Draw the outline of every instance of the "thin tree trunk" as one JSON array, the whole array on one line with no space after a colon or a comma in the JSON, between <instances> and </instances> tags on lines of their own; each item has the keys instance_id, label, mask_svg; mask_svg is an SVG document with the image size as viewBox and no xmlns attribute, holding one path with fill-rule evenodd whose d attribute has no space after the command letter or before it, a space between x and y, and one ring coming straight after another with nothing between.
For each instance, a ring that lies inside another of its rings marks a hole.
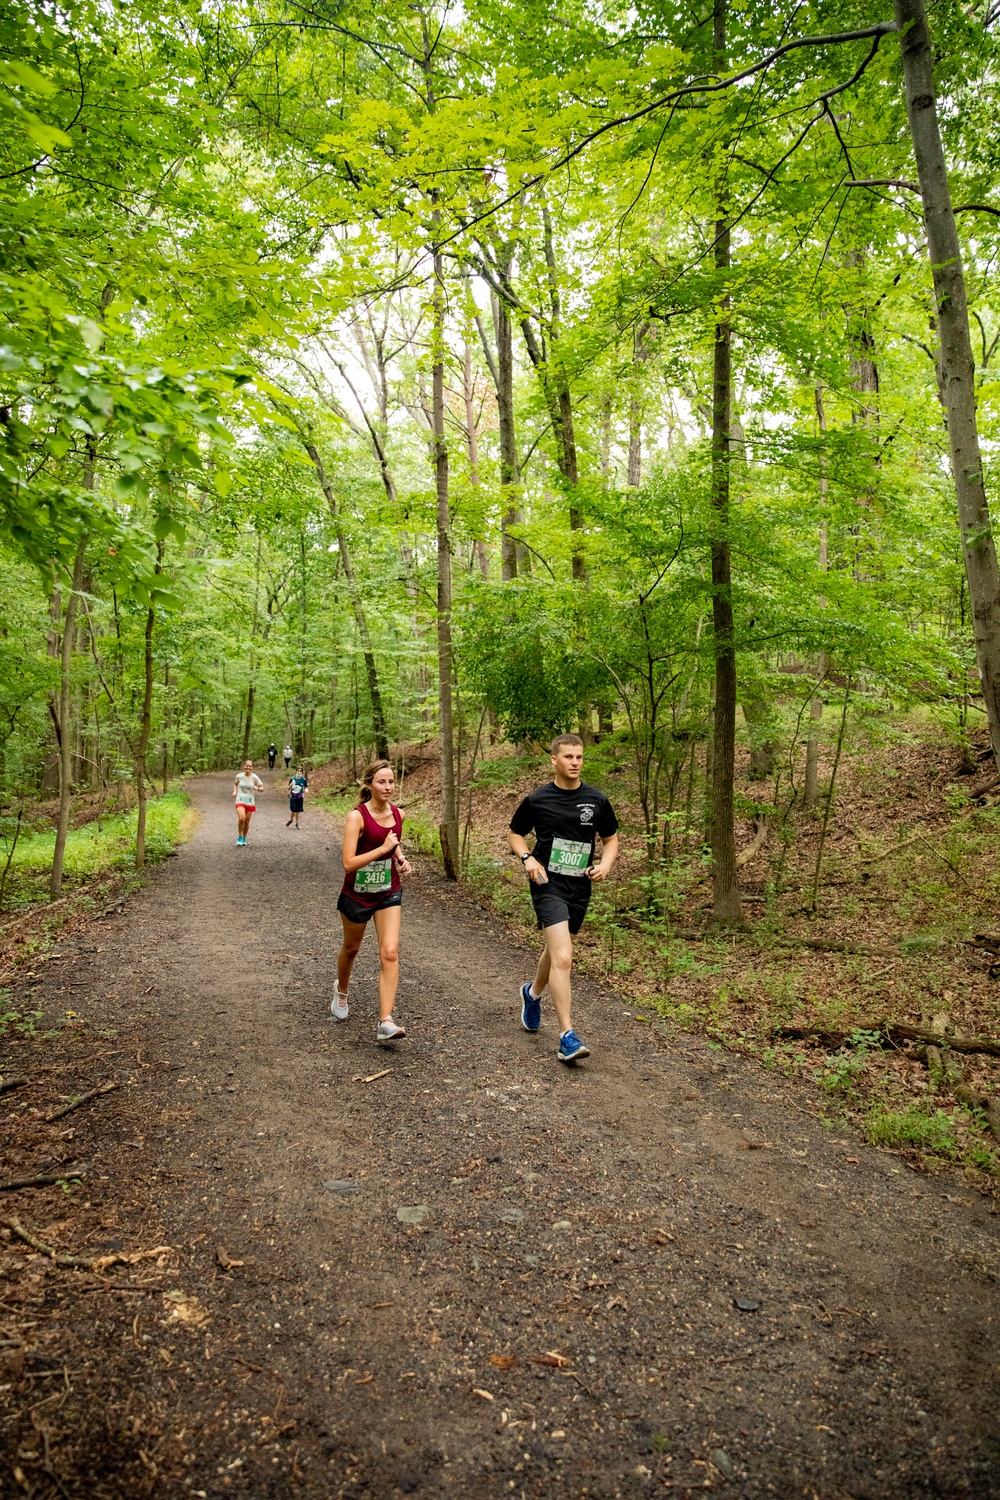
<instances>
[{"instance_id":1,"label":"thin tree trunk","mask_svg":"<svg viewBox=\"0 0 1000 1500\"><path fill-rule=\"evenodd\" d=\"M827 658L825 650L821 648L816 656L817 686L810 705L811 730L806 746L805 773L803 803L804 809L811 810L817 802L819 754L818 726L822 718L823 704L819 691L819 686L827 671ZM822 514L819 532L818 558L820 569L824 572L828 570L828 523L826 516L829 486L824 455L822 459L823 467L819 483ZM818 426L821 436L827 431L825 407L822 385L816 384L815 399Z\"/></svg>"},{"instance_id":2,"label":"thin tree trunk","mask_svg":"<svg viewBox=\"0 0 1000 1500\"><path fill-rule=\"evenodd\" d=\"M512 330L508 308L502 299L494 296L493 307L497 353L497 383L496 387L499 433L501 503L501 581L509 581L518 575L518 548L510 528L518 523L518 465L513 391L513 349Z\"/></svg>"},{"instance_id":3,"label":"thin tree trunk","mask_svg":"<svg viewBox=\"0 0 1000 1500\"><path fill-rule=\"evenodd\" d=\"M59 802L54 852L50 880L50 896L54 900L61 895L72 785L73 740L70 731L70 713L73 651L75 636L75 621L82 584L87 538L85 534L79 538L73 566L70 592L67 598L63 626L60 671L60 686L57 731L59 743ZM93 459L88 455L84 482L86 488L92 489L94 484Z\"/></svg>"},{"instance_id":4,"label":"thin tree trunk","mask_svg":"<svg viewBox=\"0 0 1000 1500\"><path fill-rule=\"evenodd\" d=\"M737 682L731 585L731 560L728 534L730 501L730 433L732 402L730 299L727 293L720 301L720 316L715 329L713 385L712 478L711 500L714 525L712 544L713 629L715 652L715 694L711 832L713 899L712 923L718 926L742 926L744 922L737 877L734 816L735 735ZM724 195L720 195L720 215L715 227L715 265L718 272L727 272L731 263L731 237L725 210ZM714 46L716 71L724 71L726 52L726 0L714 0Z\"/></svg>"},{"instance_id":5,"label":"thin tree trunk","mask_svg":"<svg viewBox=\"0 0 1000 1500\"><path fill-rule=\"evenodd\" d=\"M249 756L255 701L255 682L248 684L246 714L241 751L241 765Z\"/></svg>"},{"instance_id":6,"label":"thin tree trunk","mask_svg":"<svg viewBox=\"0 0 1000 1500\"><path fill-rule=\"evenodd\" d=\"M373 646L363 602L354 572L345 535L341 524L335 495L317 448L310 440L303 438L303 445L316 470L317 477L329 507L339 551L365 664L377 757L387 759L389 755L388 737Z\"/></svg>"},{"instance_id":7,"label":"thin tree trunk","mask_svg":"<svg viewBox=\"0 0 1000 1500\"><path fill-rule=\"evenodd\" d=\"M144 640L144 689L140 732L135 759L138 802L135 868L142 871L145 863L146 827L148 792L146 762L151 732L151 717L153 690L153 633L155 621L155 610L151 605L147 611ZM160 544L155 572L159 573L161 568L162 544Z\"/></svg>"},{"instance_id":8,"label":"thin tree trunk","mask_svg":"<svg viewBox=\"0 0 1000 1500\"><path fill-rule=\"evenodd\" d=\"M443 259L435 247L434 255L432 402L433 446L436 498L437 568L437 614L441 807L440 837L445 874L449 879L457 880L460 855L454 735L453 690L453 653L451 628L452 590L449 502L449 459L445 425L444 382L444 304Z\"/></svg>"},{"instance_id":9,"label":"thin tree trunk","mask_svg":"<svg viewBox=\"0 0 1000 1500\"><path fill-rule=\"evenodd\" d=\"M471 486L478 487L480 482L478 446L475 413L473 372L471 348L467 340L464 349L463 376L463 393L466 422L466 434ZM489 570L488 557L485 544L481 538L477 538L474 545L476 558L483 578L488 578Z\"/></svg>"},{"instance_id":10,"label":"thin tree trunk","mask_svg":"<svg viewBox=\"0 0 1000 1500\"><path fill-rule=\"evenodd\" d=\"M975 375L969 328L965 280L935 102L932 47L923 0L895 0L895 15L899 31L909 125L922 197L929 258L932 270L940 347L941 394L946 413L957 506L973 618L977 661L994 758L1000 770L1000 573L987 503L976 415Z\"/></svg>"}]
</instances>

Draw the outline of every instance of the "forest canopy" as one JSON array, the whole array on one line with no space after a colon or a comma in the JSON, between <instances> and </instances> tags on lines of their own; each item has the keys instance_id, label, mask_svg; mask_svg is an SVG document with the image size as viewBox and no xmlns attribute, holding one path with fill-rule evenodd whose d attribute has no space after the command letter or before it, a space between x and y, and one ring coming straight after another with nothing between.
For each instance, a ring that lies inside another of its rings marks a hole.
<instances>
[{"instance_id":1,"label":"forest canopy","mask_svg":"<svg viewBox=\"0 0 1000 1500\"><path fill-rule=\"evenodd\" d=\"M51 892L58 895L72 794L87 787L138 801L141 866L148 790L184 772L230 765L279 738L310 762L436 738L441 760L441 848L448 873L459 872L461 778L486 742L539 743L561 729L613 740L635 783L650 867L668 856L678 819L711 849L716 920L741 922L733 819L772 794L736 785L736 739L745 739L757 780L785 767L784 794L800 809L814 809L847 713L923 703L959 745L983 725L1000 753L1000 581L989 516L998 431L996 11L985 5L849 4L672 6L341 3L93 4L0 8L0 300L0 792L5 820L42 795L59 797Z\"/></svg>"}]
</instances>

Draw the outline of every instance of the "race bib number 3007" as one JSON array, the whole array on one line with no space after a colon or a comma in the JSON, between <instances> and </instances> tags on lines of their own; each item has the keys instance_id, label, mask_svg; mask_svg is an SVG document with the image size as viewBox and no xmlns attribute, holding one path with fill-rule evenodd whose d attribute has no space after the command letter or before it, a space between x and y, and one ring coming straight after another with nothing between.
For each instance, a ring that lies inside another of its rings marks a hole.
<instances>
[{"instance_id":1,"label":"race bib number 3007","mask_svg":"<svg viewBox=\"0 0 1000 1500\"><path fill-rule=\"evenodd\" d=\"M584 876L591 861L591 843L568 840L557 837L553 839L547 869L566 876Z\"/></svg>"},{"instance_id":2,"label":"race bib number 3007","mask_svg":"<svg viewBox=\"0 0 1000 1500\"><path fill-rule=\"evenodd\" d=\"M374 861L355 872L354 884L355 892L371 895L390 891L392 884L392 860L387 858Z\"/></svg>"}]
</instances>

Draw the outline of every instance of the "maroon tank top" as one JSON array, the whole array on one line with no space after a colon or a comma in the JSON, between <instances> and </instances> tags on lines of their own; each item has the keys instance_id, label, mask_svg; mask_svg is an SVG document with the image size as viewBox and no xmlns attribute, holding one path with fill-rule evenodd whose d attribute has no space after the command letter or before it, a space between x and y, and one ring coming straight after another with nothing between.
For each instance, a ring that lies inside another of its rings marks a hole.
<instances>
[{"instance_id":1,"label":"maroon tank top","mask_svg":"<svg viewBox=\"0 0 1000 1500\"><path fill-rule=\"evenodd\" d=\"M392 853L383 860L376 860L352 873L346 873L342 890L361 906L376 906L389 894L400 889L403 884ZM381 847L389 831L395 831L397 839L401 838L402 816L398 808L390 803L393 819L392 830L377 823L365 803L360 803L357 809L362 815L362 827L355 850L356 855L363 855Z\"/></svg>"}]
</instances>

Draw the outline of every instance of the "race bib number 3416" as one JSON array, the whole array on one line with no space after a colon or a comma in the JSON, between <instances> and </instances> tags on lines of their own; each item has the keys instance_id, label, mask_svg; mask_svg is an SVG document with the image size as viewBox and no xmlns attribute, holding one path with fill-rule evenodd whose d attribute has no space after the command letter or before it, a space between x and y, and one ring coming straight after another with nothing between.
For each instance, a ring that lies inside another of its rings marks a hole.
<instances>
[{"instance_id":1,"label":"race bib number 3416","mask_svg":"<svg viewBox=\"0 0 1000 1500\"><path fill-rule=\"evenodd\" d=\"M392 884L392 860L387 858L374 861L355 872L354 884L355 892L371 895L390 891Z\"/></svg>"},{"instance_id":2,"label":"race bib number 3416","mask_svg":"<svg viewBox=\"0 0 1000 1500\"><path fill-rule=\"evenodd\" d=\"M584 876L591 861L591 843L554 837L548 863L548 870L567 876Z\"/></svg>"}]
</instances>

